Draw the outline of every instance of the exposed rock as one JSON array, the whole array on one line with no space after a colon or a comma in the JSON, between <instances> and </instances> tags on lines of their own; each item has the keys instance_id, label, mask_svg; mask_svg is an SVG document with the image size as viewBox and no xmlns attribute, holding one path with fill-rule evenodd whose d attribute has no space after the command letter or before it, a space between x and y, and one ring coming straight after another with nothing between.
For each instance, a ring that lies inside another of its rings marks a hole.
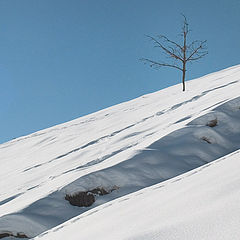
<instances>
[{"instance_id":1,"label":"exposed rock","mask_svg":"<svg viewBox=\"0 0 240 240\"><path fill-rule=\"evenodd\" d=\"M106 191L103 187L99 187L94 189L89 191L91 193L95 195L99 195L102 196L107 194L110 192Z\"/></svg>"},{"instance_id":2,"label":"exposed rock","mask_svg":"<svg viewBox=\"0 0 240 240\"><path fill-rule=\"evenodd\" d=\"M0 239L7 237L14 236L10 233L0 233Z\"/></svg>"},{"instance_id":3,"label":"exposed rock","mask_svg":"<svg viewBox=\"0 0 240 240\"><path fill-rule=\"evenodd\" d=\"M29 238L23 233L18 233L16 234L18 235L13 237L22 238Z\"/></svg>"},{"instance_id":4,"label":"exposed rock","mask_svg":"<svg viewBox=\"0 0 240 240\"><path fill-rule=\"evenodd\" d=\"M98 187L88 191L83 191L76 193L72 195L67 194L65 197L66 200L69 201L70 204L74 206L84 207L88 207L92 205L95 201L95 196L102 196L108 194L117 189L119 188L115 186L110 190L108 191L102 187Z\"/></svg>"},{"instance_id":5,"label":"exposed rock","mask_svg":"<svg viewBox=\"0 0 240 240\"><path fill-rule=\"evenodd\" d=\"M206 124L208 125L206 126L213 127L217 126L218 122L218 120L216 119L214 119L210 121Z\"/></svg>"},{"instance_id":6,"label":"exposed rock","mask_svg":"<svg viewBox=\"0 0 240 240\"><path fill-rule=\"evenodd\" d=\"M70 204L74 206L84 207L88 207L92 205L95 201L95 198L93 194L91 192L90 194L87 192L79 192L73 195L68 195L68 193L65 197L66 200L69 201Z\"/></svg>"},{"instance_id":7,"label":"exposed rock","mask_svg":"<svg viewBox=\"0 0 240 240\"><path fill-rule=\"evenodd\" d=\"M0 233L0 239L7 237L23 238L30 238L27 236L23 233L17 233L17 235L15 235L10 232L6 232L4 233Z\"/></svg>"}]
</instances>

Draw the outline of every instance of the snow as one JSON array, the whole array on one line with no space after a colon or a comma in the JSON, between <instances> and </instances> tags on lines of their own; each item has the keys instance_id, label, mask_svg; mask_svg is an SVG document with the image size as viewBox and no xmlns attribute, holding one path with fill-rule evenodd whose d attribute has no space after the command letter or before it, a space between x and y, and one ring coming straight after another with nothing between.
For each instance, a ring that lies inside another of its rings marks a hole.
<instances>
[{"instance_id":1,"label":"snow","mask_svg":"<svg viewBox=\"0 0 240 240\"><path fill-rule=\"evenodd\" d=\"M66 123L25 136L0 145L0 165L2 172L0 179L0 232L24 233L31 238L58 226L42 237L48 239L68 239L71 232L71 239L84 233L83 239L93 239L95 233L105 239L107 229L111 229L110 239L177 239L176 235L183 237L178 239L209 239L200 235L198 225L203 227L203 235L216 227L215 236L225 236L238 222L231 214L232 208L237 207L235 194L231 199L226 186L221 196L231 203L227 210L222 209L225 203L210 194L204 195L204 189L216 190L221 187L212 180L211 174L219 180L223 177L231 190L230 181L240 181L231 174L237 171L237 158L240 147L240 65L239 65L187 82L187 92L181 92L181 85L177 85L103 110ZM110 190L117 185L118 189L105 196L99 196L91 207L73 207L64 199L65 195L93 189L100 186ZM191 173L187 171L198 168L204 170L193 176L186 177L178 183L170 184L174 177ZM217 164L207 164L218 162L221 158L229 159L229 172L216 166L228 165L228 161L221 161ZM231 226L223 225L223 221L216 212L220 211ZM205 199L206 203L195 211L196 203ZM168 186L155 191L151 190L160 183ZM206 126L213 120L218 121L215 127ZM158 217L154 212L158 210L164 214ZM222 170L224 176L218 175ZM211 170L210 174L202 174ZM122 199L130 199L118 203ZM211 166L205 170L205 166ZM199 196L198 200L193 196Z\"/></svg>"},{"instance_id":2,"label":"snow","mask_svg":"<svg viewBox=\"0 0 240 240\"><path fill-rule=\"evenodd\" d=\"M115 200L95 208L79 216L74 218L34 239L40 240L70 239L84 239L127 240L152 240L156 239L169 240L176 240L180 239L189 240L224 240L228 239L235 240L239 240L240 230L239 226L240 222L240 191L239 187L240 179L239 171L240 167L240 150L204 166L196 169L167 181L152 186Z\"/></svg>"}]
</instances>

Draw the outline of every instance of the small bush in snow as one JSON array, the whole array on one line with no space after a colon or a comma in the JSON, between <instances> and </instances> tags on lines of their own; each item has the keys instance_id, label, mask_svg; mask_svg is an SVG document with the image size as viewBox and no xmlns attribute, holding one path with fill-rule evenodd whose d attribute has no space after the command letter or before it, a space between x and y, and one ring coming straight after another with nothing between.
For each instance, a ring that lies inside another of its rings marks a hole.
<instances>
[{"instance_id":1,"label":"small bush in snow","mask_svg":"<svg viewBox=\"0 0 240 240\"><path fill-rule=\"evenodd\" d=\"M0 233L0 239L4 238L9 237L12 239L13 238L19 238L17 239L21 238L25 238L25 239L30 237L27 236L23 233L17 233L17 235L12 234L14 233L8 232L3 232L5 233Z\"/></svg>"},{"instance_id":2,"label":"small bush in snow","mask_svg":"<svg viewBox=\"0 0 240 240\"><path fill-rule=\"evenodd\" d=\"M113 191L118 189L117 185L116 187L115 185L113 188L109 190L109 191L102 187L98 187L88 191L84 192L78 192L72 195L68 194L65 196L65 200L69 201L70 204L74 206L83 207L88 207L92 205L95 201L95 197L98 196L102 196L110 193Z\"/></svg>"},{"instance_id":3,"label":"small bush in snow","mask_svg":"<svg viewBox=\"0 0 240 240\"><path fill-rule=\"evenodd\" d=\"M201 138L201 139L209 144L211 144L210 138L209 140L208 138L204 136L204 137Z\"/></svg>"},{"instance_id":4,"label":"small bush in snow","mask_svg":"<svg viewBox=\"0 0 240 240\"><path fill-rule=\"evenodd\" d=\"M83 207L88 207L92 205L95 201L95 198L93 194L89 194L88 192L79 192L73 195L68 195L68 194L65 196L65 200L69 201L70 204L74 206Z\"/></svg>"},{"instance_id":5,"label":"small bush in snow","mask_svg":"<svg viewBox=\"0 0 240 240\"><path fill-rule=\"evenodd\" d=\"M218 122L217 118L215 119L214 119L208 122L207 125L207 126L212 127L213 127L217 126Z\"/></svg>"}]
</instances>

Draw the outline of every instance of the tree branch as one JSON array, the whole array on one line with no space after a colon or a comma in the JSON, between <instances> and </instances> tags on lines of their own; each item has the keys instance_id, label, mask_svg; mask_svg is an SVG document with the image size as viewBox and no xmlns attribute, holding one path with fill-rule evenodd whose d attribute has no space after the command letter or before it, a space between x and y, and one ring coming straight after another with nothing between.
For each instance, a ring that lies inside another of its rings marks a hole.
<instances>
[{"instance_id":1,"label":"tree branch","mask_svg":"<svg viewBox=\"0 0 240 240\"><path fill-rule=\"evenodd\" d=\"M188 59L187 61L194 61L202 58L208 54L207 50L206 52L201 54L202 55L196 56L198 57Z\"/></svg>"},{"instance_id":2,"label":"tree branch","mask_svg":"<svg viewBox=\"0 0 240 240\"><path fill-rule=\"evenodd\" d=\"M151 36L147 35L146 36L152 40L155 44L157 44L156 48L157 47L159 47L163 50L169 55L173 58L177 59L181 61L183 61L183 58L182 60L181 56L176 55L174 52L168 49L166 48L168 47L162 46L164 45L155 38Z\"/></svg>"},{"instance_id":3,"label":"tree branch","mask_svg":"<svg viewBox=\"0 0 240 240\"><path fill-rule=\"evenodd\" d=\"M200 44L198 47L194 48L194 44L199 41L195 41L191 43L193 44L189 45L194 49L190 54L188 58L187 57L186 61L191 61L196 60L208 54L208 52L207 51L199 52L201 49L205 50L206 48L205 49L204 44L206 43L206 39L205 41L202 41L198 44ZM197 55L197 57L191 58L195 55Z\"/></svg>"},{"instance_id":4,"label":"tree branch","mask_svg":"<svg viewBox=\"0 0 240 240\"><path fill-rule=\"evenodd\" d=\"M182 67L181 69L179 66L171 64L165 63L161 63L145 58L139 59L145 63L145 64L148 63L150 64L150 67L163 67L161 66L168 67L172 67L182 71Z\"/></svg>"},{"instance_id":5,"label":"tree branch","mask_svg":"<svg viewBox=\"0 0 240 240\"><path fill-rule=\"evenodd\" d=\"M162 35L158 35L158 37L163 39L167 42L168 42L172 44L179 48L180 48L181 51L183 51L183 50L182 46L181 46L175 42L167 38L166 36Z\"/></svg>"}]
</instances>

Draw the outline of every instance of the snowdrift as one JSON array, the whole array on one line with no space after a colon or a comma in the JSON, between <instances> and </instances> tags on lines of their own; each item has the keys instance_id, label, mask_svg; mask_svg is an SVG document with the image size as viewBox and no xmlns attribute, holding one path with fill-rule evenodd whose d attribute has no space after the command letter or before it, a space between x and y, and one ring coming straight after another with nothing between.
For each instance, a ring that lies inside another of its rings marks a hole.
<instances>
[{"instance_id":1,"label":"snowdrift","mask_svg":"<svg viewBox=\"0 0 240 240\"><path fill-rule=\"evenodd\" d=\"M124 198L135 199L134 194L139 194L139 206L131 200L129 221L135 217L139 220L134 226L140 230L134 234L130 225L125 226L125 219L120 220L123 224L118 225L119 229L125 229L125 233L121 235L122 230L117 233L117 225L109 225L116 227L116 232L112 231L111 239L154 239L154 230L167 233L172 232L171 239L176 239L174 233L178 234L178 225L170 224L161 224L162 219L157 220L155 225L148 224L152 215L146 215L140 210L148 206L140 196L145 191L149 193L149 198L152 202L152 210L161 208L165 203L161 200L165 190L148 192L155 185L182 174L219 159L240 149L240 65L187 82L188 90L183 93L179 84L155 93L149 94L78 119L16 139L0 145L0 166L2 170L0 185L0 234L9 233L16 235L22 233L31 238L43 233L40 237L51 239L57 234L57 239L66 239L65 230L68 235L72 230L78 235L78 229L91 224L87 221L75 220L91 214L92 229L84 230L84 239L94 239L86 237L99 232L103 238L98 228L107 228L107 222L100 226L98 222L93 222L100 216L96 209L101 209ZM87 207L79 207L70 205L66 199L66 195L72 196L80 192L89 192L103 188L108 194L95 194L93 204ZM195 239L194 231L196 224L182 240L190 236ZM175 193L168 190L167 195L162 199L172 199ZM216 199L212 197L203 212L210 208ZM182 207L184 194L175 203ZM169 217L165 212L166 220L170 218L172 205L168 205ZM124 211L128 209L125 205L119 210L112 207L112 211ZM148 232L141 232L143 225L147 224ZM182 223L186 225L191 218L186 217ZM184 185L179 183L179 191L183 191ZM74 221L74 231L68 224ZM157 234L157 239L169 239L159 237L166 236ZM106 212L106 217L111 221L110 213ZM193 183L188 188L192 188L199 183ZM54 227L51 233L44 232ZM229 168L238 167L230 164ZM67 220L67 227L62 227ZM233 178L229 174L229 182ZM56 225L63 230L57 230ZM73 232L70 238L74 239ZM146 221L141 217L146 216ZM201 192L198 196L205 194Z\"/></svg>"},{"instance_id":2,"label":"snowdrift","mask_svg":"<svg viewBox=\"0 0 240 240\"><path fill-rule=\"evenodd\" d=\"M189 240L224 240L228 239L235 240L239 240L240 230L239 226L240 206L239 200L240 196L239 184L240 180L239 170L240 168L240 151L235 152L220 159L172 179L118 199L93 209L35 238L40 240L71 239L83 239L88 240L92 239L119 240L123 240L127 239L136 240L142 239L147 240L159 239L166 240L176 240L180 239Z\"/></svg>"}]
</instances>

